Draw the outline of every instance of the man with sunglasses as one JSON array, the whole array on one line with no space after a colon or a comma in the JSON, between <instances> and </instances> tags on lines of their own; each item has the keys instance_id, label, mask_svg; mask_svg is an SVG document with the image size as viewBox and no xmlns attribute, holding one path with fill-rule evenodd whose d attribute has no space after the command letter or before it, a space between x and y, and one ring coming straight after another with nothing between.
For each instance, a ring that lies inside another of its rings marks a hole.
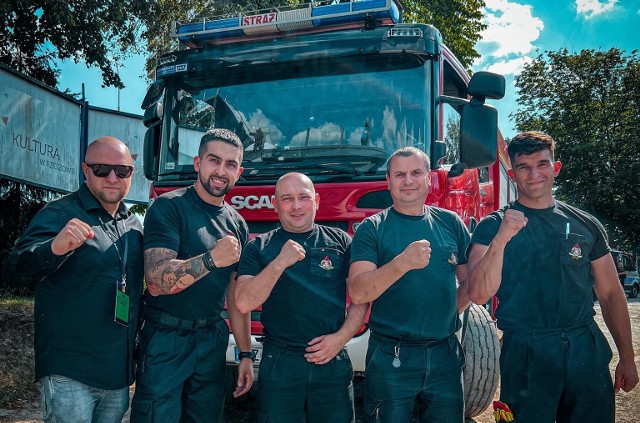
<instances>
[{"instance_id":1,"label":"man with sunglasses","mask_svg":"<svg viewBox=\"0 0 640 423\"><path fill-rule=\"evenodd\" d=\"M242 350L236 396L246 393L253 383L249 314L240 315L235 307L232 294L235 283L235 270L241 247L248 241L248 228L243 218L224 199L242 173L243 146L237 135L226 129L215 128L203 134L194 164L198 179L193 185L164 194L155 200L145 217L144 255L147 290L144 295L144 318L140 331L140 354L135 393L132 405L131 422L176 422L183 421L208 423L218 421L222 411L225 395L226 355L229 333L226 323L221 317L226 292L230 321L238 347Z\"/></svg>"},{"instance_id":2,"label":"man with sunglasses","mask_svg":"<svg viewBox=\"0 0 640 423\"><path fill-rule=\"evenodd\" d=\"M44 422L120 422L129 405L129 386L133 383L134 373L133 353L139 302L142 290L143 270L142 227L137 217L128 210L123 201L131 186L132 158L126 145L114 137L104 137L96 140L88 146L82 169L86 181L77 191L50 202L35 217L7 259L5 280L15 285L35 287L35 329L36 379L40 381L43 403Z\"/></svg>"}]
</instances>

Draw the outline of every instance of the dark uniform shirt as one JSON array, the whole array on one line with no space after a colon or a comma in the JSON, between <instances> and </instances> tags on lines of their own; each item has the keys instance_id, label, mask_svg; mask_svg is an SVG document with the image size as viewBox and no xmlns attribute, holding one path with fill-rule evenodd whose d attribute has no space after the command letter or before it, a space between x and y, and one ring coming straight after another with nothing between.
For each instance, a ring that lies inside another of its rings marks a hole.
<instances>
[{"instance_id":1,"label":"dark uniform shirt","mask_svg":"<svg viewBox=\"0 0 640 423\"><path fill-rule=\"evenodd\" d=\"M315 224L313 230L305 233L292 233L280 228L261 235L252 240L243 251L237 275L257 275L278 255L286 241L291 239L302 245L306 252L305 258L285 270L262 307L261 319L267 339L284 345L305 346L313 338L338 331L345 320L346 300L346 286L351 240L347 233L339 229Z\"/></svg>"},{"instance_id":2,"label":"dark uniform shirt","mask_svg":"<svg viewBox=\"0 0 640 423\"><path fill-rule=\"evenodd\" d=\"M506 207L521 211L528 219L528 224L512 238L505 248L501 284L497 294L499 305L496 311L497 323L503 330L523 328L542 329L568 328L586 323L593 319L593 308L591 262L609 253L609 249L604 228L594 217L583 211L559 201L548 209L529 209L516 201L499 211L492 213L483 219L473 234L472 242L488 246L499 229Z\"/></svg>"},{"instance_id":3,"label":"dark uniform shirt","mask_svg":"<svg viewBox=\"0 0 640 423\"><path fill-rule=\"evenodd\" d=\"M115 218L108 214L86 186L82 185L78 191L50 202L33 219L7 260L8 281L15 285L35 286L35 333L36 379L53 374L68 377L90 386L102 389L121 389L133 383L133 350L139 302L142 289L143 272L142 227L137 217L121 204ZM55 256L51 249L52 240L72 218L77 218L92 227L95 236L67 255ZM121 264L124 257L125 237L127 253L126 263L127 291L130 297L129 328L114 322L117 283L121 278Z\"/></svg>"},{"instance_id":4,"label":"dark uniform shirt","mask_svg":"<svg viewBox=\"0 0 640 423\"><path fill-rule=\"evenodd\" d=\"M469 239L469 234L462 220L454 213L447 210L425 206L425 213L416 217L399 213L392 207L366 219L358 228L355 234L352 247L351 262L366 261L374 263L377 267L381 267L403 252L410 243L419 240L429 240L432 251L429 263L425 268L409 271L404 275L373 302L369 323L372 332L389 337L411 340L441 340L454 333L460 327L456 299L456 284L455 273L457 265L467 263L465 252Z\"/></svg>"},{"instance_id":5,"label":"dark uniform shirt","mask_svg":"<svg viewBox=\"0 0 640 423\"><path fill-rule=\"evenodd\" d=\"M184 260L198 256L212 249L217 241L231 233L244 245L247 240L248 228L243 218L225 202L221 207L206 203L197 195L194 185L164 194L154 201L145 217L144 249L163 248L177 252L177 259ZM231 275L235 269L235 265L214 269L194 284L179 293L154 297L145 292L144 300L147 306L183 319L193 320L202 319L219 319L224 303L224 299Z\"/></svg>"}]
</instances>

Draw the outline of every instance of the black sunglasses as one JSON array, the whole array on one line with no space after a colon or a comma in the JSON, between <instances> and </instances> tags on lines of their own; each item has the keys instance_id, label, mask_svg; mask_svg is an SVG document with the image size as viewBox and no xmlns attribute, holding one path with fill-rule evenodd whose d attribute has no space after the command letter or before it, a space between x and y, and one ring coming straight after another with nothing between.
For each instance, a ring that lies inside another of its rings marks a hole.
<instances>
[{"instance_id":1,"label":"black sunglasses","mask_svg":"<svg viewBox=\"0 0 640 423\"><path fill-rule=\"evenodd\" d=\"M121 165L97 164L91 164L85 163L92 171L95 176L100 178L107 177L110 173L113 170L118 178L129 178L134 170L133 166Z\"/></svg>"}]
</instances>

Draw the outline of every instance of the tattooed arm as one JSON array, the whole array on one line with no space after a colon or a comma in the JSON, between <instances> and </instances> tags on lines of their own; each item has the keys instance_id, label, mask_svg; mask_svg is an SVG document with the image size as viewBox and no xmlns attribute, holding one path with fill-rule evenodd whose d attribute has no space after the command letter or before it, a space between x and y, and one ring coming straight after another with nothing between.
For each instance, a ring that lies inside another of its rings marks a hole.
<instances>
[{"instance_id":1,"label":"tattooed arm","mask_svg":"<svg viewBox=\"0 0 640 423\"><path fill-rule=\"evenodd\" d=\"M166 248L152 248L146 250L144 254L145 260L145 275L148 292L153 296L174 294L183 291L209 272L205 269L201 255L187 260L176 260L177 252Z\"/></svg>"},{"instance_id":2,"label":"tattooed arm","mask_svg":"<svg viewBox=\"0 0 640 423\"><path fill-rule=\"evenodd\" d=\"M205 267L201 255L185 260L177 260L177 252L166 248L151 248L146 250L144 254L145 264L145 275L148 292L153 296L176 294L184 290L210 272ZM214 264L220 268L230 266L238 261L240 253L238 240L234 236L230 235L219 240L210 252Z\"/></svg>"}]
</instances>

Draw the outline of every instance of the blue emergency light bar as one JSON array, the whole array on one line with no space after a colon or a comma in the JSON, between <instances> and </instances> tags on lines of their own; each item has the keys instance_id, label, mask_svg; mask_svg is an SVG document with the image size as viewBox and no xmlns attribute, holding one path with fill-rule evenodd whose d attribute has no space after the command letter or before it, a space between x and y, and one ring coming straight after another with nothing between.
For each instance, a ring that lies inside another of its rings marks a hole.
<instances>
[{"instance_id":1,"label":"blue emergency light bar","mask_svg":"<svg viewBox=\"0 0 640 423\"><path fill-rule=\"evenodd\" d=\"M365 27L367 19L374 21L376 25L392 25L400 22L402 15L402 8L398 0L349 0L342 2L335 0L329 5L316 5L312 2L291 6L277 7L250 12L242 12L232 16L200 19L196 22L181 23L174 20L170 37L177 38L185 45L196 48L206 43L215 44L221 44L240 41L262 35L267 36L290 31L301 32L322 32L340 29Z\"/></svg>"}]
</instances>

